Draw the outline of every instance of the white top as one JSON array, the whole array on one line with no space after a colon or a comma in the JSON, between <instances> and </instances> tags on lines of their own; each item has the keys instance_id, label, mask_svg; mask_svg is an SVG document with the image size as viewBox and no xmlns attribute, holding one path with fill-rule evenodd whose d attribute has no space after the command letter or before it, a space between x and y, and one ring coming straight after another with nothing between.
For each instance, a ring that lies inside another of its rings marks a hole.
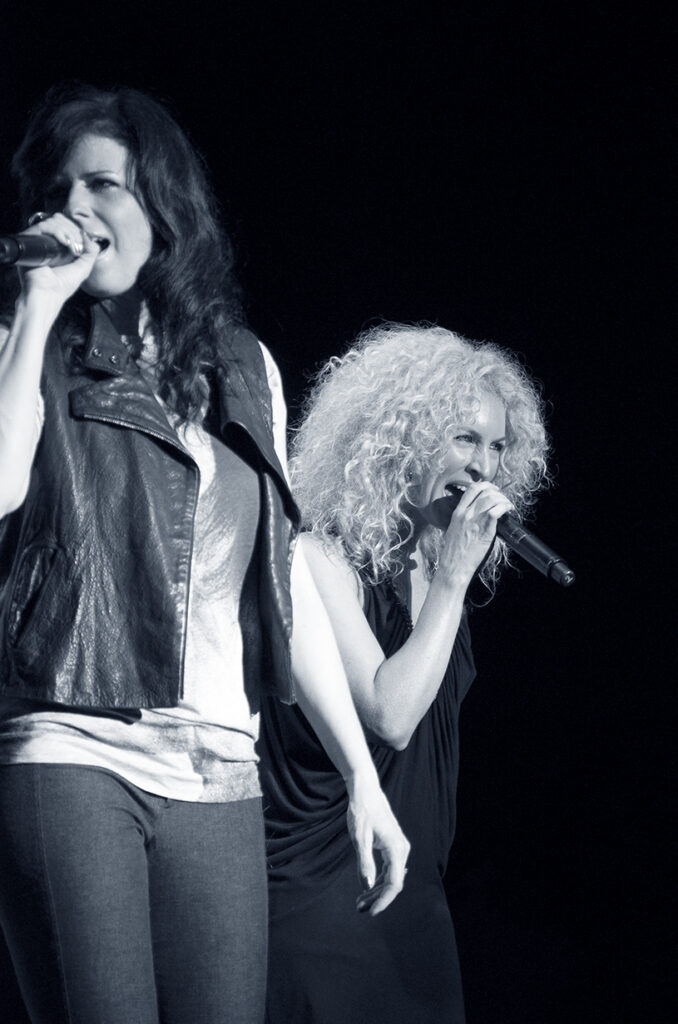
<instances>
[{"instance_id":1,"label":"white top","mask_svg":"<svg viewBox=\"0 0 678 1024\"><path fill-rule=\"evenodd\" d=\"M254 745L258 734L258 710L249 706L244 690L242 643L238 612L242 581L255 542L259 505L258 476L236 454L196 424L175 425L179 439L199 467L200 481L195 523L184 676L184 695L176 708L141 710L133 718L82 711L61 711L57 705L40 705L26 700L0 699L0 763L63 763L96 766L113 771L144 790L168 798L208 802L241 799L260 795ZM279 372L268 350L262 345L272 399L276 452L286 472L286 412ZM152 383L152 343L145 344L142 370Z\"/></svg>"}]
</instances>

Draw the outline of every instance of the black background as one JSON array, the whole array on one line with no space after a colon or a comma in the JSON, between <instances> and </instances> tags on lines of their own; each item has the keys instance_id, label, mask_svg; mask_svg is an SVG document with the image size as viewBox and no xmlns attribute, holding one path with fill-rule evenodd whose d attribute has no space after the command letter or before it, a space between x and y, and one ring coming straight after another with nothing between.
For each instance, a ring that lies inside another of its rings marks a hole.
<instances>
[{"instance_id":1,"label":"black background","mask_svg":"<svg viewBox=\"0 0 678 1024\"><path fill-rule=\"evenodd\" d=\"M237 248L249 319L281 365L293 420L309 371L376 319L436 322L471 337L494 340L518 351L543 384L555 453L556 485L539 503L538 533L567 557L579 578L565 591L530 570L506 575L491 606L472 615L479 677L464 706L458 831L447 879L462 961L469 1024L675 1020L676 908L669 824L675 803L675 685L671 674L673 477L676 427L672 410L676 212L675 23L646 6L489 2L223 3L3 5L1 222L7 232L18 227L7 167L31 104L51 82L70 78L138 86L167 100L205 157Z\"/></svg>"}]
</instances>

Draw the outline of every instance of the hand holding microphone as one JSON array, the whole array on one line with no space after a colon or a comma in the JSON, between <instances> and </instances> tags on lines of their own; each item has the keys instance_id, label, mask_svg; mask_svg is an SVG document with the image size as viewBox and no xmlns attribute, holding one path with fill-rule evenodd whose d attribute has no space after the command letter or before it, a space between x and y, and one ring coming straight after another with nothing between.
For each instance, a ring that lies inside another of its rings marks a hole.
<instances>
[{"instance_id":1,"label":"hand holding microphone","mask_svg":"<svg viewBox=\"0 0 678 1024\"><path fill-rule=\"evenodd\" d=\"M51 292L64 292L63 302L75 292L89 275L95 260L100 250L93 238L74 221L59 212L53 215L38 213L30 217L28 229L20 233L0 237L0 265L15 266L20 270L25 287L28 282Z\"/></svg>"},{"instance_id":2,"label":"hand holding microphone","mask_svg":"<svg viewBox=\"0 0 678 1024\"><path fill-rule=\"evenodd\" d=\"M33 268L43 266L59 266L68 264L81 255L83 251L83 241L74 234L76 230L81 237L83 233L74 222L59 214L51 215L38 211L29 218L27 231L0 237L0 264ZM51 228L51 233L43 233L43 229L36 226L45 222L52 222L47 225L47 229Z\"/></svg>"},{"instance_id":3,"label":"hand holding microphone","mask_svg":"<svg viewBox=\"0 0 678 1024\"><path fill-rule=\"evenodd\" d=\"M540 540L530 531L522 525L516 515L509 511L498 517L496 533L508 546L513 551L544 575L563 586L569 586L575 581L575 575L562 558ZM463 488L451 484L446 487L447 495L434 501L435 513L440 525L445 528L450 524L452 514L466 492Z\"/></svg>"},{"instance_id":4,"label":"hand holding microphone","mask_svg":"<svg viewBox=\"0 0 678 1024\"><path fill-rule=\"evenodd\" d=\"M24 232L19 234L0 237L0 264L31 268L46 266L54 267L68 264L80 255L82 248L78 251L77 247L79 243L73 243L72 249L58 242L54 237L43 234L31 234Z\"/></svg>"}]
</instances>

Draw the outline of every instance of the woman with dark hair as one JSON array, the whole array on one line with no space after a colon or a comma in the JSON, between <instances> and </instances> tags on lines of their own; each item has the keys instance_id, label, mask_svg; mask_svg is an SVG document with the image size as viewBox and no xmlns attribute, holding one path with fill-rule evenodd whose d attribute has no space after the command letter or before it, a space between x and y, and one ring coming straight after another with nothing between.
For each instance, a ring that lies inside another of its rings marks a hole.
<instances>
[{"instance_id":1,"label":"woman with dark hair","mask_svg":"<svg viewBox=\"0 0 678 1024\"><path fill-rule=\"evenodd\" d=\"M469 584L476 574L491 588L507 552L502 541L494 542L497 519L512 507L522 515L546 476L546 439L538 392L514 356L495 345L468 342L444 328L385 324L366 333L343 358L331 360L319 376L295 439L292 478L305 532L300 541L330 617L382 785L412 845L405 891L382 915L375 919L349 912L359 894L341 824L345 803L340 780L310 725L293 709L265 701L260 738L269 860L270 958L267 1020L272 1024L399 1024L462 1024L464 1007L454 931L442 882L454 833L460 704L474 677L467 610ZM460 499L454 512L452 492Z\"/></svg>"},{"instance_id":2,"label":"woman with dark hair","mask_svg":"<svg viewBox=\"0 0 678 1024\"><path fill-rule=\"evenodd\" d=\"M372 915L381 911L401 889L408 846L379 787L327 618L300 551L292 555L298 515L285 480L285 413L278 372L269 354L243 326L231 272L233 261L200 160L164 106L136 90L77 86L50 92L34 113L14 162L29 232L57 240L62 254L49 265L22 268L14 316L0 343L0 918L31 1021L91 1024L261 1022L264 1000L267 907L261 800L255 750L259 701L264 692L303 708L348 787L348 823L367 885L363 900ZM315 668L321 658L326 671L320 686ZM376 878L373 846L383 854Z\"/></svg>"}]
</instances>

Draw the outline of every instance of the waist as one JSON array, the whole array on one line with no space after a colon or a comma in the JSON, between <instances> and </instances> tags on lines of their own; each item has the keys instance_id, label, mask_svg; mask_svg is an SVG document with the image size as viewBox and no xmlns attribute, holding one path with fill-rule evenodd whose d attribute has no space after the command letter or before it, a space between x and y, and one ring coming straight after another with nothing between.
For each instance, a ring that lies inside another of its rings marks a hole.
<instances>
[{"instance_id":1,"label":"waist","mask_svg":"<svg viewBox=\"0 0 678 1024\"><path fill-rule=\"evenodd\" d=\"M0 702L0 763L51 763L91 765L108 769L149 792L172 799L214 802L246 798L260 794L254 741L257 723L254 719L249 733L212 722L200 720L192 709L185 706L169 709L90 712L27 701Z\"/></svg>"}]
</instances>

